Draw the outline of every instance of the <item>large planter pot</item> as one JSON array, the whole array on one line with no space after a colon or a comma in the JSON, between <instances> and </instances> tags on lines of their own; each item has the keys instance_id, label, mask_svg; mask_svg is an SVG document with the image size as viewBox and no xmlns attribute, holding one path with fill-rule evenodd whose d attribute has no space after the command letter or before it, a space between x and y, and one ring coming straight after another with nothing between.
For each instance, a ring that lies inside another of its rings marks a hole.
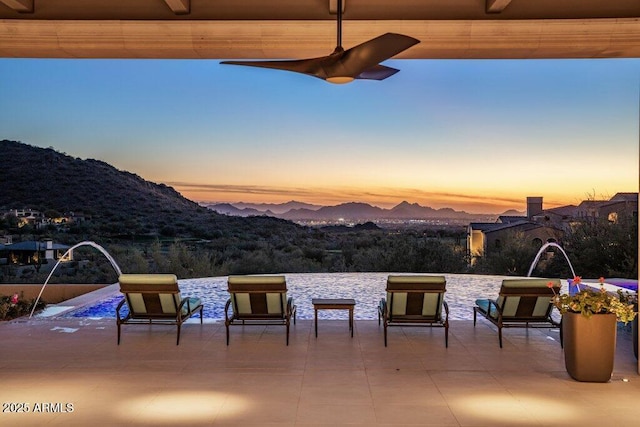
<instances>
[{"instance_id":1,"label":"large planter pot","mask_svg":"<svg viewBox=\"0 0 640 427\"><path fill-rule=\"evenodd\" d=\"M565 313L562 318L563 346L564 350L566 370L574 380L586 382L608 382L612 376L615 355L617 326L615 314L597 314L590 317L586 317L579 313Z\"/></svg>"}]
</instances>

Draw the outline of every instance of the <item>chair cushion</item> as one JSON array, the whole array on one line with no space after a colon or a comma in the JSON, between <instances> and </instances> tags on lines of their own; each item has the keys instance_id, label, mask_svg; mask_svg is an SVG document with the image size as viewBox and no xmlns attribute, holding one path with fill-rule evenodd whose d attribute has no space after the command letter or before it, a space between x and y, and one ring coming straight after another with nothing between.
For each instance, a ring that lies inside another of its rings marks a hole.
<instances>
[{"instance_id":1,"label":"chair cushion","mask_svg":"<svg viewBox=\"0 0 640 427\"><path fill-rule=\"evenodd\" d=\"M442 300L441 293L427 292L388 292L387 296L390 306L390 316L405 316L409 315L428 316L439 316L441 311Z\"/></svg>"},{"instance_id":2,"label":"chair cushion","mask_svg":"<svg viewBox=\"0 0 640 427\"><path fill-rule=\"evenodd\" d=\"M118 279L120 286L121 292L137 292L141 291L174 292L178 292L177 276L173 274L121 274Z\"/></svg>"},{"instance_id":3,"label":"chair cushion","mask_svg":"<svg viewBox=\"0 0 640 427\"><path fill-rule=\"evenodd\" d=\"M390 291L396 290L407 291L413 290L420 291L424 290L427 291L445 291L446 287L446 281L444 276L412 275L389 275L387 281L387 290Z\"/></svg>"},{"instance_id":4,"label":"chair cushion","mask_svg":"<svg viewBox=\"0 0 640 427\"><path fill-rule=\"evenodd\" d=\"M275 293L267 292L259 293L255 292L251 293L233 292L230 296L233 309L236 315L282 315L286 312L287 302L287 293Z\"/></svg>"},{"instance_id":5,"label":"chair cushion","mask_svg":"<svg viewBox=\"0 0 640 427\"><path fill-rule=\"evenodd\" d=\"M261 292L274 291L287 291L285 276L228 276L228 292L246 292L257 291Z\"/></svg>"},{"instance_id":6,"label":"chair cushion","mask_svg":"<svg viewBox=\"0 0 640 427\"><path fill-rule=\"evenodd\" d=\"M529 278L525 279L506 279L502 281L502 285L500 290L500 294L503 295L538 294L543 295L553 295L555 290L557 294L560 290L561 284L559 279L552 279ZM550 282L553 283L553 290L547 286Z\"/></svg>"}]
</instances>

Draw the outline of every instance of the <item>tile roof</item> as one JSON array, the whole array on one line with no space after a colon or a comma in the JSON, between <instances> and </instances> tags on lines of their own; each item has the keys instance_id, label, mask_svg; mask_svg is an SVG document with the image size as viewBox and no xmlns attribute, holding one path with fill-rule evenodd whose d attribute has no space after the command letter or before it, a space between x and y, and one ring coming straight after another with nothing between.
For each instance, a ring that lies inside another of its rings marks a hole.
<instances>
[{"instance_id":1,"label":"tile roof","mask_svg":"<svg viewBox=\"0 0 640 427\"><path fill-rule=\"evenodd\" d=\"M46 243L42 242L34 241L25 241L8 245L4 245L4 250L12 250L31 251L51 249L58 250L65 250L70 248L70 246L54 243L53 243L51 248L47 248Z\"/></svg>"}]
</instances>

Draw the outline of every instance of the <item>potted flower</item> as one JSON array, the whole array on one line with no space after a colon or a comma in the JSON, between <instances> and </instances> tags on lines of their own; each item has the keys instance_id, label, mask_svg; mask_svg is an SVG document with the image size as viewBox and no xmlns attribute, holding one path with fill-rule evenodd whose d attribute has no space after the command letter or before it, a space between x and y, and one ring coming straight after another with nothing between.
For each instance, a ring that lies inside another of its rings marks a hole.
<instances>
[{"instance_id":1,"label":"potted flower","mask_svg":"<svg viewBox=\"0 0 640 427\"><path fill-rule=\"evenodd\" d=\"M620 299L622 303L632 305L636 314L638 313L638 298L637 293L631 294L628 292L624 292L619 291ZM633 350L635 358L638 359L638 316L636 315L632 322L632 327L631 329L633 346Z\"/></svg>"},{"instance_id":2,"label":"potted flower","mask_svg":"<svg viewBox=\"0 0 640 427\"><path fill-rule=\"evenodd\" d=\"M561 339L565 356L565 363L567 371L571 377L578 381L597 382L606 382L610 380L613 369L616 343L617 321L626 323L632 320L635 316L634 306L628 293L619 292L615 294L606 291L603 285L606 279L600 277L600 289L596 289L586 286L580 286L582 281L580 276L573 278L573 284L577 286L577 292L570 294L555 294L551 301L562 314Z\"/></svg>"}]
</instances>

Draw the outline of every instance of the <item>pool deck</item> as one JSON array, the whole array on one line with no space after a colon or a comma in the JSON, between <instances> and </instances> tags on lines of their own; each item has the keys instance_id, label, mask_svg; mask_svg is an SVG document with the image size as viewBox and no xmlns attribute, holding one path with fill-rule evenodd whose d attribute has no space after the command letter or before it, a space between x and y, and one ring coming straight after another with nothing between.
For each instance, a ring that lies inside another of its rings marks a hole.
<instances>
[{"instance_id":1,"label":"pool deck","mask_svg":"<svg viewBox=\"0 0 640 427\"><path fill-rule=\"evenodd\" d=\"M116 327L114 319L44 318L0 323L0 368L2 373L0 425L90 425L289 426L357 424L371 426L578 426L589 425L634 426L639 422L640 383L629 330L619 329L614 377L608 384L574 382L566 373L557 330L506 329L504 348L499 348L495 327L481 319L475 329L472 321L452 321L449 348L445 348L442 328L389 328L389 347L384 347L382 329L375 320L356 320L353 339L346 320L320 320L317 339L311 320L300 320L292 327L290 345L285 345L284 326L232 326L230 346L225 346L225 328L221 322L188 323L183 328L180 346L175 346L175 327L124 325L121 346L116 345ZM28 403L29 413L6 413L8 403Z\"/></svg>"}]
</instances>

